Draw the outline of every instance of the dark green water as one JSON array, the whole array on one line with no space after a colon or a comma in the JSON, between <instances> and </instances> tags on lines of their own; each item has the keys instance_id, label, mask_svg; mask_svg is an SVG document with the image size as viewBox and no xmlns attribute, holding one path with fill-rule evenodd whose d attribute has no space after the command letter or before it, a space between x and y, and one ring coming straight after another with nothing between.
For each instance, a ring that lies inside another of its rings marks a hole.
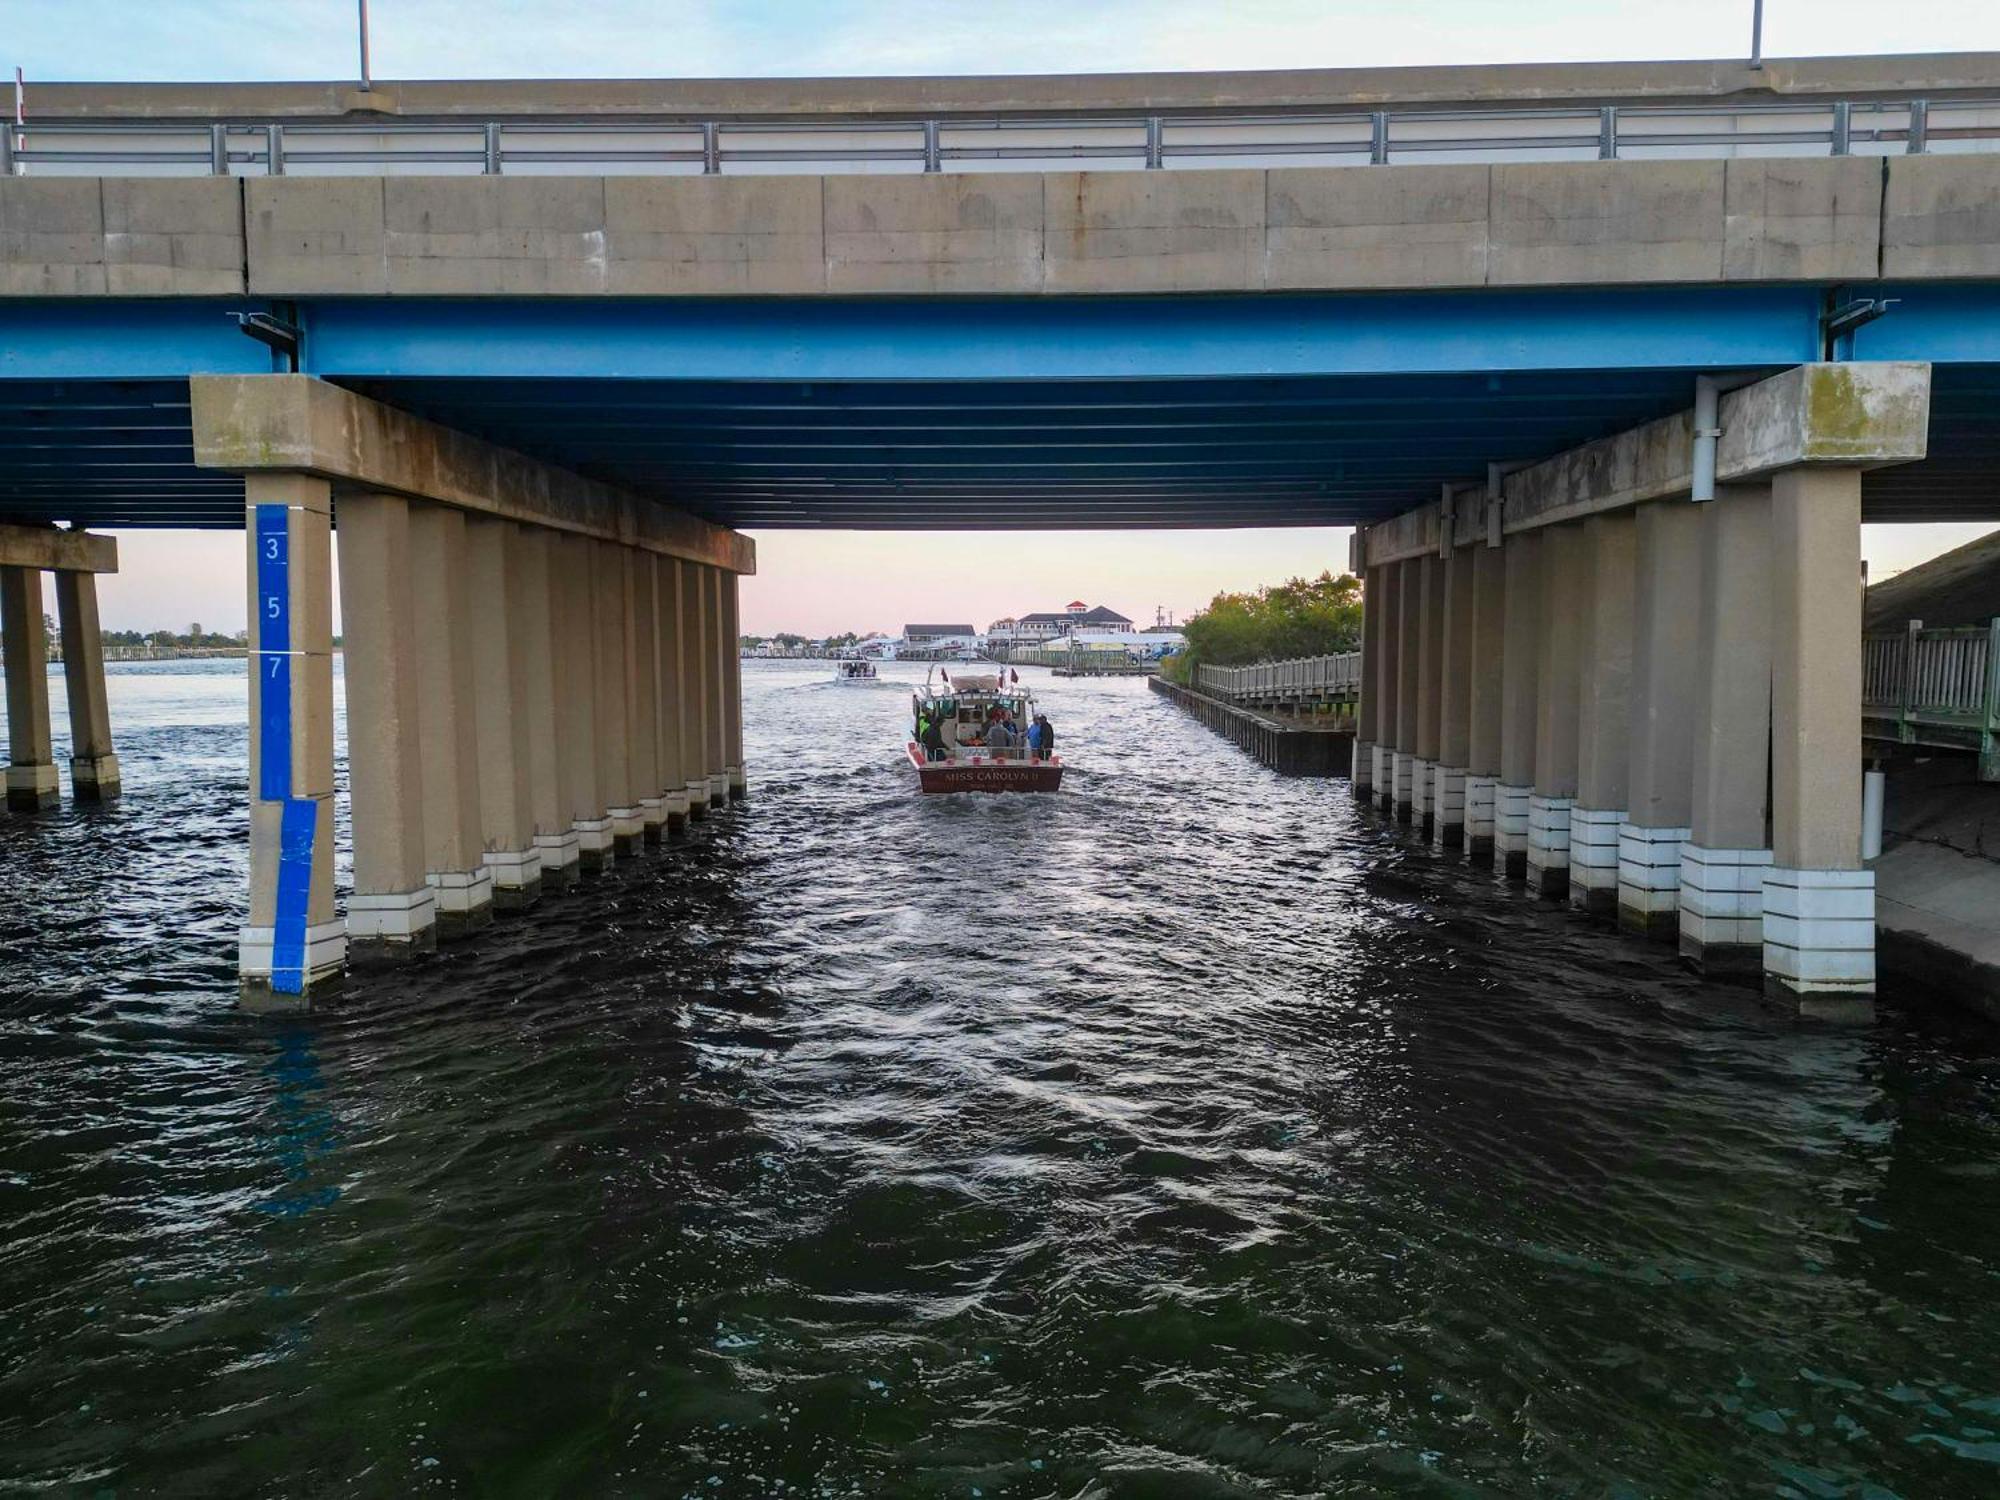
<instances>
[{"instance_id":1,"label":"dark green water","mask_svg":"<svg viewBox=\"0 0 2000 1500\"><path fill-rule=\"evenodd\" d=\"M2000 1484L2000 1036L1897 1012L1862 1034L1798 1029L1669 961L1434 858L1352 811L1343 783L1281 782L1131 682L1037 684L1077 766L1059 799L918 799L896 757L905 692L823 684L821 669L755 665L745 674L753 802L678 845L300 1020L251 1019L233 1009L233 940L243 875L241 671L208 664L117 673L112 696L130 795L113 810L0 821L0 1492L133 1495L824 1496L1995 1496Z\"/></svg>"}]
</instances>

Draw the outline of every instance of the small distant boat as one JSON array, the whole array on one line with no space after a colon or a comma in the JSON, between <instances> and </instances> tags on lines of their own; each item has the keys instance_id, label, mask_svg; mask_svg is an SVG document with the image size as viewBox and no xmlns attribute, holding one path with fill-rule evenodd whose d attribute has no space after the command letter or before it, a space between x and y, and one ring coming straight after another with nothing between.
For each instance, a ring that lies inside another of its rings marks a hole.
<instances>
[{"instance_id":1,"label":"small distant boat","mask_svg":"<svg viewBox=\"0 0 2000 1500\"><path fill-rule=\"evenodd\" d=\"M873 661L864 660L837 660L834 680L838 682L872 682L877 680L878 675Z\"/></svg>"},{"instance_id":2,"label":"small distant boat","mask_svg":"<svg viewBox=\"0 0 2000 1500\"><path fill-rule=\"evenodd\" d=\"M929 751L913 736L905 747L923 793L980 792L1053 792L1059 789L1065 764L1058 755L1036 760L1024 746L992 746L988 742L997 713L1024 730L1034 718L1034 695L1004 675L960 675L956 678L946 675L940 687L929 681L912 699L913 722L926 716L941 727L942 749Z\"/></svg>"}]
</instances>

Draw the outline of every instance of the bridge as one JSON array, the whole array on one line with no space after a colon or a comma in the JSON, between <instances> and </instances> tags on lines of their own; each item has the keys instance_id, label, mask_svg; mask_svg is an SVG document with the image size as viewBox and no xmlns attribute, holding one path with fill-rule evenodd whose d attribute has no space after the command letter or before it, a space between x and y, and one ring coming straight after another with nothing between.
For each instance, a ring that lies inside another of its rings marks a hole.
<instances>
[{"instance_id":1,"label":"bridge","mask_svg":"<svg viewBox=\"0 0 2000 1500\"><path fill-rule=\"evenodd\" d=\"M418 947L742 790L734 581L756 564L742 529L1358 525L1367 604L1355 783L1551 893L1624 910L1710 967L1746 966L1807 1008L1852 1007L1874 987L1868 877L1858 860L1858 522L1993 517L1991 410L2000 370L2000 58L1955 57L1117 78L700 83L35 87L0 183L0 511L8 619L29 611L53 528L243 527L253 601L252 878L241 965L252 994L298 997L336 979L355 948ZM339 528L356 846L354 895L337 910L331 879L330 557ZM10 725L10 775L42 802L55 768L31 702ZM56 570L81 601L91 574Z\"/></svg>"}]
</instances>

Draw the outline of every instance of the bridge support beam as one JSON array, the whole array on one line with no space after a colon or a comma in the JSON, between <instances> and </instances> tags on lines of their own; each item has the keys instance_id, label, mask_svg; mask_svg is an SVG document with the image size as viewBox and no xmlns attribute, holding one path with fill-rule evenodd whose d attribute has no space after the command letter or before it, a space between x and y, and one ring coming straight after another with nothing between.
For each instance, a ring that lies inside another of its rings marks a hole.
<instances>
[{"instance_id":1,"label":"bridge support beam","mask_svg":"<svg viewBox=\"0 0 2000 1500\"><path fill-rule=\"evenodd\" d=\"M1362 624L1360 689L1356 706L1356 734L1352 752L1350 786L1356 802L1366 805L1373 800L1379 739L1380 683L1380 656L1383 627L1381 618L1380 569L1372 569L1357 560L1351 570L1362 579Z\"/></svg>"},{"instance_id":2,"label":"bridge support beam","mask_svg":"<svg viewBox=\"0 0 2000 1500\"><path fill-rule=\"evenodd\" d=\"M77 802L103 801L120 795L120 772L111 737L94 575L117 570L117 546L111 537L50 526L0 524L0 643L6 665L9 762L5 776L6 806L13 811L40 811L57 805L60 787L53 750L48 691L48 648L42 572L53 572L71 731L72 794Z\"/></svg>"},{"instance_id":3,"label":"bridge support beam","mask_svg":"<svg viewBox=\"0 0 2000 1500\"><path fill-rule=\"evenodd\" d=\"M742 801L747 795L747 781L744 767L739 582L738 575L722 570L716 570L722 608L722 633L721 644L724 691L725 756L729 799Z\"/></svg>"},{"instance_id":4,"label":"bridge support beam","mask_svg":"<svg viewBox=\"0 0 2000 1500\"><path fill-rule=\"evenodd\" d=\"M1454 852L1465 848L1467 787L1472 703L1471 671L1474 623L1473 592L1474 548L1454 548L1440 562L1440 686L1437 764L1434 770L1432 806L1433 840L1437 848Z\"/></svg>"},{"instance_id":5,"label":"bridge support beam","mask_svg":"<svg viewBox=\"0 0 2000 1500\"><path fill-rule=\"evenodd\" d=\"M1381 596L1373 617L1379 626L1379 643L1375 649L1380 704L1376 717L1377 742L1371 754L1372 789L1376 808L1384 815L1394 816L1396 810L1395 761L1399 736L1400 651L1403 638L1400 631L1400 605L1401 563L1391 563L1372 569Z\"/></svg>"},{"instance_id":6,"label":"bridge support beam","mask_svg":"<svg viewBox=\"0 0 2000 1500\"><path fill-rule=\"evenodd\" d=\"M681 604L683 661L682 706L689 817L693 820L705 820L710 806L709 759L711 740L708 720L716 710L709 694L713 675L713 656L704 604L705 592L704 570L694 562L681 563Z\"/></svg>"},{"instance_id":7,"label":"bridge support beam","mask_svg":"<svg viewBox=\"0 0 2000 1500\"><path fill-rule=\"evenodd\" d=\"M1495 857L1498 798L1502 770L1507 552L1503 546L1476 544L1470 549L1471 589L1470 650L1468 668L1467 775L1465 785L1465 846L1469 857L1478 864L1490 863Z\"/></svg>"},{"instance_id":8,"label":"bridge support beam","mask_svg":"<svg viewBox=\"0 0 2000 1500\"><path fill-rule=\"evenodd\" d=\"M1875 983L1875 875L1861 863L1861 695L1860 470L1846 466L1780 471L1772 484L1772 865L1764 872L1763 966L1767 991L1816 1016L1843 1019L1872 1018Z\"/></svg>"},{"instance_id":9,"label":"bridge support beam","mask_svg":"<svg viewBox=\"0 0 2000 1500\"><path fill-rule=\"evenodd\" d=\"M409 502L401 495L358 491L342 497L339 545L355 886L348 907L348 934L355 958L428 950L436 945L437 900L425 874L425 815L418 721L421 692L411 568Z\"/></svg>"},{"instance_id":10,"label":"bridge support beam","mask_svg":"<svg viewBox=\"0 0 2000 1500\"><path fill-rule=\"evenodd\" d=\"M193 382L197 461L246 474L252 613L252 909L240 946L246 1002L302 1005L345 967L349 926L333 909L330 525L338 492L357 887L350 913L357 945L406 952L489 921L493 907L526 905L582 863L644 844L649 803L656 829L686 785L663 786L662 737L684 758L682 730L691 706L699 708L715 771L702 770L702 801L727 800L740 761L740 692L734 670L734 576L754 564L747 539L454 433L305 377L197 377ZM662 625L658 579L671 578L675 605L705 606L711 648L700 689L690 690L679 635ZM708 581L700 595L682 596L683 571Z\"/></svg>"},{"instance_id":11,"label":"bridge support beam","mask_svg":"<svg viewBox=\"0 0 2000 1500\"><path fill-rule=\"evenodd\" d=\"M1504 877L1515 880L1527 879L1532 802L1536 777L1540 695L1543 588L1546 537L1538 531L1507 538L1502 549L1505 558L1499 779L1495 791L1495 866Z\"/></svg>"},{"instance_id":12,"label":"bridge support beam","mask_svg":"<svg viewBox=\"0 0 2000 1500\"><path fill-rule=\"evenodd\" d=\"M591 545L590 584L596 648L597 749L599 760L599 794L606 805L614 857L629 857L643 841L643 821L632 776L629 703L630 677L627 626L630 604L622 547L602 540Z\"/></svg>"},{"instance_id":13,"label":"bridge support beam","mask_svg":"<svg viewBox=\"0 0 2000 1500\"><path fill-rule=\"evenodd\" d=\"M1691 967L1706 975L1755 974L1762 970L1762 873L1771 863L1766 800L1771 695L1770 538L1771 503L1768 484L1730 486L1702 507L1690 799L1690 831L1680 862L1679 949Z\"/></svg>"},{"instance_id":14,"label":"bridge support beam","mask_svg":"<svg viewBox=\"0 0 2000 1500\"><path fill-rule=\"evenodd\" d=\"M1637 508L1637 554L1628 786L1629 818L1618 831L1618 919L1624 929L1668 942L1678 938L1681 850L1690 836L1695 675L1698 647L1701 508L1679 497L1645 504Z\"/></svg>"},{"instance_id":15,"label":"bridge support beam","mask_svg":"<svg viewBox=\"0 0 2000 1500\"><path fill-rule=\"evenodd\" d=\"M509 610L507 624L511 655L520 672L520 711L525 727L531 838L544 891L565 889L576 882L580 867L580 842L567 809L558 727L562 704L557 667L562 658L555 622L557 533L540 526L516 525L508 537Z\"/></svg>"},{"instance_id":16,"label":"bridge support beam","mask_svg":"<svg viewBox=\"0 0 2000 1500\"><path fill-rule=\"evenodd\" d=\"M1408 825L1414 821L1419 712L1422 695L1421 652L1423 600L1421 558L1398 562L1396 667L1398 680L1396 698L1397 730L1392 764L1393 810L1397 822Z\"/></svg>"},{"instance_id":17,"label":"bridge support beam","mask_svg":"<svg viewBox=\"0 0 2000 1500\"><path fill-rule=\"evenodd\" d=\"M687 667L683 649L683 566L672 558L658 558L657 563L658 644L660 671L657 717L659 752L659 780L667 834L680 833L686 830L690 806L687 741L689 736L684 689Z\"/></svg>"},{"instance_id":18,"label":"bridge support beam","mask_svg":"<svg viewBox=\"0 0 2000 1500\"><path fill-rule=\"evenodd\" d=\"M628 713L629 757L633 787L637 796L644 843L657 845L663 837L666 813L659 770L659 721L660 641L656 558L626 548L625 553L627 612L625 625L630 708Z\"/></svg>"},{"instance_id":19,"label":"bridge support beam","mask_svg":"<svg viewBox=\"0 0 2000 1500\"><path fill-rule=\"evenodd\" d=\"M1630 692L1633 644L1636 524L1630 511L1593 516L1584 523L1582 660L1579 687L1579 730L1577 801L1571 812L1569 897L1572 905L1595 916L1616 916L1620 829L1627 820Z\"/></svg>"},{"instance_id":20,"label":"bridge support beam","mask_svg":"<svg viewBox=\"0 0 2000 1500\"><path fill-rule=\"evenodd\" d=\"M294 1009L337 983L346 965L347 936L334 901L333 736L331 606L331 491L327 480L312 475L255 473L246 477L246 542L253 647L250 658L250 909L238 943L243 1000L251 1008Z\"/></svg>"},{"instance_id":21,"label":"bridge support beam","mask_svg":"<svg viewBox=\"0 0 2000 1500\"><path fill-rule=\"evenodd\" d=\"M478 789L481 860L492 886L494 906L510 910L534 904L541 891L541 856L534 843L535 821L526 641L516 618L525 589L521 551L514 539L517 523L476 515L466 522L466 552L470 610L472 670L479 774Z\"/></svg>"},{"instance_id":22,"label":"bridge support beam","mask_svg":"<svg viewBox=\"0 0 2000 1500\"><path fill-rule=\"evenodd\" d=\"M111 740L102 639L94 573L67 569L54 572L71 734L72 793L77 802L99 802L118 798L121 788L119 765Z\"/></svg>"},{"instance_id":23,"label":"bridge support beam","mask_svg":"<svg viewBox=\"0 0 2000 1500\"><path fill-rule=\"evenodd\" d=\"M30 812L54 808L59 802L59 785L51 737L45 616L40 570L31 566L0 566L0 648L4 648L10 757L6 772L6 805L11 811Z\"/></svg>"},{"instance_id":24,"label":"bridge support beam","mask_svg":"<svg viewBox=\"0 0 2000 1500\"><path fill-rule=\"evenodd\" d=\"M1443 673L1444 615L1445 599L1443 563L1436 555L1428 555L1417 561L1418 617L1418 685L1415 754L1412 764L1412 822L1422 839L1429 841L1434 835L1436 816L1436 773L1439 763Z\"/></svg>"},{"instance_id":25,"label":"bridge support beam","mask_svg":"<svg viewBox=\"0 0 2000 1500\"><path fill-rule=\"evenodd\" d=\"M1543 542L1541 601L1537 634L1539 649L1534 780L1530 801L1526 872L1530 889L1553 900L1567 898L1570 876L1571 817L1577 792L1583 618L1587 595L1587 544L1580 525L1551 527Z\"/></svg>"}]
</instances>

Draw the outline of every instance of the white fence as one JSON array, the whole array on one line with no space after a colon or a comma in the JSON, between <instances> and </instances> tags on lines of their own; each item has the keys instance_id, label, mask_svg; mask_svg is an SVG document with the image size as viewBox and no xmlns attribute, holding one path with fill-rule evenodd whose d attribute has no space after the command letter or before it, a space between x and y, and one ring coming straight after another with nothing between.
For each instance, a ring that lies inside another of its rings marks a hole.
<instances>
[{"instance_id":1,"label":"white fence","mask_svg":"<svg viewBox=\"0 0 2000 1500\"><path fill-rule=\"evenodd\" d=\"M1202 666L1198 669L1198 686L1209 694L1234 701L1314 701L1358 695L1361 678L1361 652L1263 663L1244 667Z\"/></svg>"},{"instance_id":2,"label":"white fence","mask_svg":"<svg viewBox=\"0 0 2000 1500\"><path fill-rule=\"evenodd\" d=\"M34 120L0 133L0 175L328 175L837 173L1214 167L1908 154L2000 151L2000 100L1916 99L1717 105L1578 106L1139 116L897 119L862 117L822 122L639 120L601 122L517 117L490 121L136 121Z\"/></svg>"}]
</instances>

